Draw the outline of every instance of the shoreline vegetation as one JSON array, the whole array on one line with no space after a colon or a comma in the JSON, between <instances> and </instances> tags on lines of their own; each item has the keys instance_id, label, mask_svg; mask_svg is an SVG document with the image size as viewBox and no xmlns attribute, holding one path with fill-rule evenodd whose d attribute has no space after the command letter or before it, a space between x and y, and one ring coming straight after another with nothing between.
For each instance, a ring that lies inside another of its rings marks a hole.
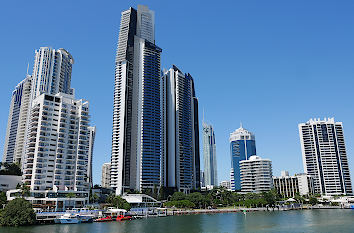
<instances>
[{"instance_id":1,"label":"shoreline vegetation","mask_svg":"<svg viewBox=\"0 0 354 233\"><path fill-rule=\"evenodd\" d=\"M244 213L258 211L281 211L311 209L339 209L343 206L334 205L326 206L318 205L318 200L319 196L303 196L297 195L290 201L285 197L280 196L274 188L268 192L256 193L240 193L229 191L222 187L218 187L211 190L202 192L197 191L187 194L180 192L175 192L171 194L163 194L155 192L155 196L161 203L160 207L164 207L164 215L149 214L145 217L157 217L178 215L201 214L240 212ZM4 209L0 210L0 226L16 226L40 224L36 219L36 215L29 201L25 200L24 197L28 196L28 190L24 187L20 187L22 191L19 197L9 202L6 201L6 195L0 195L0 201L3 205ZM112 206L129 211L131 207L127 201L121 197L112 194L108 196L101 206ZM97 203L94 198L92 201Z\"/></svg>"}]
</instances>

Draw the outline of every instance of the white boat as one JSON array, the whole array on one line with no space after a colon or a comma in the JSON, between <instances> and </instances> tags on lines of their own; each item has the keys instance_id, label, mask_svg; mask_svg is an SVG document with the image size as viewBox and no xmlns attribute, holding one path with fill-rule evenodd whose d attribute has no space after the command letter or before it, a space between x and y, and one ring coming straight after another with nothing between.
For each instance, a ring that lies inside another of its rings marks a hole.
<instances>
[{"instance_id":1,"label":"white boat","mask_svg":"<svg viewBox=\"0 0 354 233\"><path fill-rule=\"evenodd\" d=\"M128 212L124 209L120 209L113 207L108 207L107 211L108 213L117 214L122 214Z\"/></svg>"},{"instance_id":2,"label":"white boat","mask_svg":"<svg viewBox=\"0 0 354 233\"><path fill-rule=\"evenodd\" d=\"M65 213L65 214L58 218L54 219L55 224L56 223L65 224L77 224L82 222L82 218L81 220L80 216L72 214L73 213Z\"/></svg>"}]
</instances>

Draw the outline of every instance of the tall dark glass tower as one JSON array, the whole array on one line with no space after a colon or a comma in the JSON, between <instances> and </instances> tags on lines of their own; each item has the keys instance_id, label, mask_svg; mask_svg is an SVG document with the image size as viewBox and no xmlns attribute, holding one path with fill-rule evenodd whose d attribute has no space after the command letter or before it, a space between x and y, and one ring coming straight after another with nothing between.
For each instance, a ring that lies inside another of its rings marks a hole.
<instances>
[{"instance_id":1,"label":"tall dark glass tower","mask_svg":"<svg viewBox=\"0 0 354 233\"><path fill-rule=\"evenodd\" d=\"M115 82L113 116L112 146L111 163L111 187L116 188L116 193L120 194L125 190L137 190L150 189L162 185L161 172L161 131L160 80L160 54L162 51L159 47L155 45L154 32L154 12L150 10L145 6L138 5L138 10L131 8L122 13L117 52L116 57Z\"/></svg>"},{"instance_id":2,"label":"tall dark glass tower","mask_svg":"<svg viewBox=\"0 0 354 233\"><path fill-rule=\"evenodd\" d=\"M198 100L195 95L194 84L192 76L184 73L174 65L173 67L164 73L162 77L161 93L163 122L162 123L163 149L163 160L162 175L164 179L164 186L174 188L179 191L187 193L194 189L199 188L200 184L200 169L199 165L200 161L199 154Z\"/></svg>"}]
</instances>

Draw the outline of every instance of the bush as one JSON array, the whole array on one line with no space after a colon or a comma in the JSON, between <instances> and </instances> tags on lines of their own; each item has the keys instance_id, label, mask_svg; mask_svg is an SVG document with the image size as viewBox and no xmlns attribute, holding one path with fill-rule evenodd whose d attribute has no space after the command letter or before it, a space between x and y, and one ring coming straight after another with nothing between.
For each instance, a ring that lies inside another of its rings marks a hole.
<instances>
[{"instance_id":1,"label":"bush","mask_svg":"<svg viewBox=\"0 0 354 233\"><path fill-rule=\"evenodd\" d=\"M170 201L165 203L165 207L169 207L184 208L194 208L195 206L195 204L188 200L181 200L177 201Z\"/></svg>"},{"instance_id":2,"label":"bush","mask_svg":"<svg viewBox=\"0 0 354 233\"><path fill-rule=\"evenodd\" d=\"M36 221L36 215L33 209L31 203L22 198L16 198L8 203L0 215L0 225L5 226L13 226L30 225L34 224Z\"/></svg>"}]
</instances>

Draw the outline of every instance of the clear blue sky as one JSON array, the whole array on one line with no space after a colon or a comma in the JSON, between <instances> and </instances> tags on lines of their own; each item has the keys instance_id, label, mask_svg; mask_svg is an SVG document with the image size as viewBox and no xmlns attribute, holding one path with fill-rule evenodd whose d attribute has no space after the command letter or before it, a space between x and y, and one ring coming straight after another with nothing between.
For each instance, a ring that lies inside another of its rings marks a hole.
<instances>
[{"instance_id":1,"label":"clear blue sky","mask_svg":"<svg viewBox=\"0 0 354 233\"><path fill-rule=\"evenodd\" d=\"M256 134L257 154L273 161L273 174L278 175L284 168L292 173L303 171L297 124L313 117L332 117L343 122L348 155L352 177L354 173L354 42L354 1L286 1L282 0L222 1L117 1L63 1L0 1L0 65L1 69L0 102L1 106L0 121L0 152L3 150L11 91L25 76L28 62L33 66L34 50L42 46L68 49L74 58L72 85L76 90L77 97L88 99L91 105L92 124L97 126L97 135L94 154L94 183L100 183L101 165L110 160L114 69L114 63L120 20L120 12L138 4L145 4L155 11L156 23L156 44L162 48L162 66L168 68L175 63L182 71L191 73L195 80L197 93L200 103L200 120L204 107L206 120L213 124L216 135L219 181L228 179L230 167L229 134L239 127L241 120L245 128Z\"/></svg>"}]
</instances>

